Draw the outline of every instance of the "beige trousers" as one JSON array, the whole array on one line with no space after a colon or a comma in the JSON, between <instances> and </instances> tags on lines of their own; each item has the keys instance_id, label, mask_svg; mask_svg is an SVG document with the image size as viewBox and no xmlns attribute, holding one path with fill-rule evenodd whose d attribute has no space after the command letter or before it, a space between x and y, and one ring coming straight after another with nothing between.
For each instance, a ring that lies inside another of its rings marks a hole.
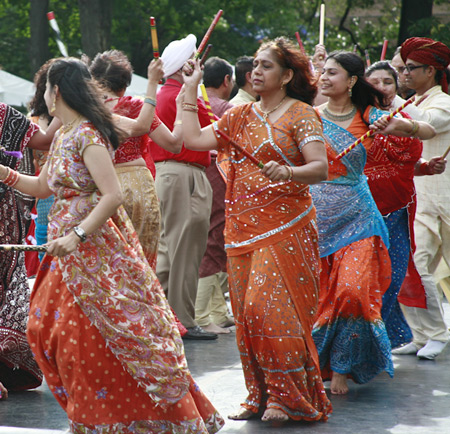
<instances>
[{"instance_id":1,"label":"beige trousers","mask_svg":"<svg viewBox=\"0 0 450 434\"><path fill-rule=\"evenodd\" d=\"M183 325L188 328L196 325L195 318L195 303L198 285L198 275L200 264L206 249L210 220L212 197L212 189L204 171L196 167L168 160L168 161L156 163L156 178L155 185L160 202L161 218L161 230L156 271L159 280L166 294L170 305Z\"/></svg>"},{"instance_id":2,"label":"beige trousers","mask_svg":"<svg viewBox=\"0 0 450 434\"><path fill-rule=\"evenodd\" d=\"M218 272L218 273L205 277L199 279L198 289L195 307L195 320L202 328L212 323L219 325L228 321L230 317L224 294L228 291L228 274L225 272Z\"/></svg>"},{"instance_id":3,"label":"beige trousers","mask_svg":"<svg viewBox=\"0 0 450 434\"><path fill-rule=\"evenodd\" d=\"M423 214L416 214L414 226L416 245L416 251L414 257L415 264L420 275L426 291L427 309L414 308L402 305L402 309L406 319L413 333L413 342L420 347L426 344L429 339L444 342L449 341L449 332L444 319L444 313L442 305L442 291L438 288L433 275L438 269L439 264L443 259L450 267L450 219L444 216L439 216Z\"/></svg>"}]
</instances>

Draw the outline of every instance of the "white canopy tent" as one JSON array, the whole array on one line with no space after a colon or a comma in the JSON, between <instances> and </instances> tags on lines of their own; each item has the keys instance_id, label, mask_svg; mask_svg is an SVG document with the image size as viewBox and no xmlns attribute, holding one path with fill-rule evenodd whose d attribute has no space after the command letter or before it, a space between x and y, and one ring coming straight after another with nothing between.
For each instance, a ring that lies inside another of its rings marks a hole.
<instances>
[{"instance_id":1,"label":"white canopy tent","mask_svg":"<svg viewBox=\"0 0 450 434\"><path fill-rule=\"evenodd\" d=\"M27 106L33 96L35 91L34 84L30 81L24 79L0 69L0 102L3 102L9 105L18 106Z\"/></svg>"}]
</instances>

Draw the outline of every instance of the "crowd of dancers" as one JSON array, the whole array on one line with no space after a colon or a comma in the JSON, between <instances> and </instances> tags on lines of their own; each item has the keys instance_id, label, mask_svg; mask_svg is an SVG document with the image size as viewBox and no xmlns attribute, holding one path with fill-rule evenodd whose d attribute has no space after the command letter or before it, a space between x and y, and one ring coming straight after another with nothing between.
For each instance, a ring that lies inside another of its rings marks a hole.
<instances>
[{"instance_id":1,"label":"crowd of dancers","mask_svg":"<svg viewBox=\"0 0 450 434\"><path fill-rule=\"evenodd\" d=\"M35 75L36 94L31 104L31 120L5 104L0 103L0 240L5 250L0 252L0 387L3 400L9 391L38 387L44 379L69 418L71 433L215 433L225 422L193 380L184 355L183 339L211 340L234 324L248 397L229 418L242 421L256 416L267 422L327 420L333 410L323 382L331 379L330 394L347 394L349 380L365 384L383 371L393 377L392 353L433 359L441 353L450 337L443 317L442 294L435 274L439 266L445 270L439 278L450 276L450 202L445 158L450 144L449 47L427 38L410 38L401 45L392 62L377 62L368 68L357 54L340 50L328 54L321 44L310 59L286 37L264 42L253 56L239 57L235 70L238 93L231 99L234 72L227 61L213 56L203 65L195 59L196 37L191 35L168 44L161 57L149 63L146 97L142 100L124 95L132 75L131 63L120 50L99 53L94 59L59 58L48 61ZM30 297L23 250L7 246L23 243L27 234L33 198L38 198L37 240L46 246ZM231 300L232 316L223 295L228 291ZM202 78L207 90L198 98Z\"/></svg>"}]
</instances>

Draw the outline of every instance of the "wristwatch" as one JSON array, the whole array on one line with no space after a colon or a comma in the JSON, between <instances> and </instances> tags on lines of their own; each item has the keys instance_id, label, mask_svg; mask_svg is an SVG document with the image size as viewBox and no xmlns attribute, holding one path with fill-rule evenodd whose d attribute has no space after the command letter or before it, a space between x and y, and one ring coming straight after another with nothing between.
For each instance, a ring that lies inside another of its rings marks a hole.
<instances>
[{"instance_id":1,"label":"wristwatch","mask_svg":"<svg viewBox=\"0 0 450 434\"><path fill-rule=\"evenodd\" d=\"M87 235L85 231L79 226L77 226L73 228L73 229L76 235L80 238L81 242L85 242L87 239Z\"/></svg>"}]
</instances>

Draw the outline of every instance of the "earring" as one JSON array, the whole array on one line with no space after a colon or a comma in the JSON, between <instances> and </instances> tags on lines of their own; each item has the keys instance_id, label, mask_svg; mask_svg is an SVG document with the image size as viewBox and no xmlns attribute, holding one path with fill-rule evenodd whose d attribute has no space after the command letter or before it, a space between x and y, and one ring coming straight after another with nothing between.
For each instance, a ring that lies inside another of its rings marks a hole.
<instances>
[{"instance_id":1,"label":"earring","mask_svg":"<svg viewBox=\"0 0 450 434\"><path fill-rule=\"evenodd\" d=\"M56 95L53 101L52 108L51 106L50 114L52 114L56 109Z\"/></svg>"},{"instance_id":2,"label":"earring","mask_svg":"<svg viewBox=\"0 0 450 434\"><path fill-rule=\"evenodd\" d=\"M348 92L349 97L352 97L352 87L349 87Z\"/></svg>"},{"instance_id":3,"label":"earring","mask_svg":"<svg viewBox=\"0 0 450 434\"><path fill-rule=\"evenodd\" d=\"M282 91L285 85L283 82L281 85L281 88L280 88Z\"/></svg>"}]
</instances>

